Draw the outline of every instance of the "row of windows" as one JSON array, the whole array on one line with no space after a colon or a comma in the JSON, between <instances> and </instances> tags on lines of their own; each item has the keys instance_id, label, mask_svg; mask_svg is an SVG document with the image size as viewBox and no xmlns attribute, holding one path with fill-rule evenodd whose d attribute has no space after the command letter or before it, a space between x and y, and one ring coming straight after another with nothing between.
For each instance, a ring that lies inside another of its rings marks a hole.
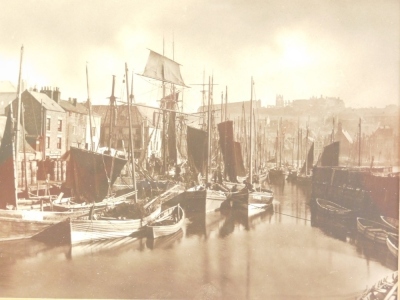
<instances>
[{"instance_id":1,"label":"row of windows","mask_svg":"<svg viewBox=\"0 0 400 300\"><path fill-rule=\"evenodd\" d=\"M52 118L48 117L46 119L46 130L49 131L51 130L51 119ZM62 120L58 119L57 128L60 133L62 131L63 123L62 125Z\"/></svg>"},{"instance_id":2,"label":"row of windows","mask_svg":"<svg viewBox=\"0 0 400 300\"><path fill-rule=\"evenodd\" d=\"M61 149L62 143L62 139L61 137L57 137L57 149ZM50 137L48 136L46 136L46 149L50 149Z\"/></svg>"}]
</instances>

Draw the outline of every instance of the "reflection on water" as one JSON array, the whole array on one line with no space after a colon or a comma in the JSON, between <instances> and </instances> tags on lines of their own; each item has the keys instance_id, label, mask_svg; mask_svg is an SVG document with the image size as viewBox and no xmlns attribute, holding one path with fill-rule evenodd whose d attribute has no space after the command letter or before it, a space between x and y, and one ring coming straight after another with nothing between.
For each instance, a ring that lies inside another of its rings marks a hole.
<instances>
[{"instance_id":1,"label":"reflection on water","mask_svg":"<svg viewBox=\"0 0 400 300\"><path fill-rule=\"evenodd\" d=\"M248 212L226 209L208 214L188 215L184 228L173 235L151 240L145 237L127 238L69 246L52 246L32 240L16 242L0 243L0 297L74 298L130 298L261 299L288 299L292 298L309 299L355 299L366 288L398 268L396 261L386 249L358 236L354 227L321 218L310 207L310 194L308 190L287 182L284 186L273 186L275 197L272 209L250 216Z\"/></svg>"}]
</instances>

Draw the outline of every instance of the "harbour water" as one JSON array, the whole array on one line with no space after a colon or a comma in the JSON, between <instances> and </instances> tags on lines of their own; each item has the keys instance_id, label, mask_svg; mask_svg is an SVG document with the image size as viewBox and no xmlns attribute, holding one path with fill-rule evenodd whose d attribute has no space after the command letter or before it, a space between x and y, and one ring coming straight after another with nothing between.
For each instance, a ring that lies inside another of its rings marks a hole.
<instances>
[{"instance_id":1,"label":"harbour water","mask_svg":"<svg viewBox=\"0 0 400 300\"><path fill-rule=\"evenodd\" d=\"M397 261L384 246L377 245L360 237L353 228L333 224L328 220L318 219L309 207L310 190L287 182L280 186L271 186L275 194L273 209L250 217L238 211L224 210L203 215L187 216L183 230L172 236L151 240L144 237L119 239L73 246L54 246L31 240L0 243L0 297L59 298L94 298L221 299L357 299L365 289L397 269Z\"/></svg>"}]
</instances>

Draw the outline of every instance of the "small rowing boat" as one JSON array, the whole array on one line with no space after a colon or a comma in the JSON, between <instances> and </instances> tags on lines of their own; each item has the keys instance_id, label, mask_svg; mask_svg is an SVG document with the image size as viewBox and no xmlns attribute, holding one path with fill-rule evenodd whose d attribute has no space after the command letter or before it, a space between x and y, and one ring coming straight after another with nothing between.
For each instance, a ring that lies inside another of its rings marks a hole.
<instances>
[{"instance_id":1,"label":"small rowing boat","mask_svg":"<svg viewBox=\"0 0 400 300\"><path fill-rule=\"evenodd\" d=\"M326 216L338 218L343 219L348 219L352 217L353 215L353 211L338 204L324 199L318 198L316 199L317 207L318 211L322 214Z\"/></svg>"},{"instance_id":2,"label":"small rowing boat","mask_svg":"<svg viewBox=\"0 0 400 300\"><path fill-rule=\"evenodd\" d=\"M375 242L382 244L386 244L386 240L389 233L391 233L391 229L387 226L384 224L372 221L367 219L361 218L357 218L357 230L367 238Z\"/></svg>"},{"instance_id":3,"label":"small rowing boat","mask_svg":"<svg viewBox=\"0 0 400 300\"><path fill-rule=\"evenodd\" d=\"M149 237L154 238L154 239L159 237L173 234L180 230L183 224L185 219L185 215L184 211L179 204L169 208L161 212L161 214L152 222L147 226L148 228Z\"/></svg>"}]
</instances>

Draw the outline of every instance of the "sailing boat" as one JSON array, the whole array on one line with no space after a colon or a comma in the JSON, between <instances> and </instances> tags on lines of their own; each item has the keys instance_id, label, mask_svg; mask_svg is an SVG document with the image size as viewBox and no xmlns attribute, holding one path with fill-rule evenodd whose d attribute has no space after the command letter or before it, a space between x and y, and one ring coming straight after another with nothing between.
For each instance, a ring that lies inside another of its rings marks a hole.
<instances>
[{"instance_id":1,"label":"sailing boat","mask_svg":"<svg viewBox=\"0 0 400 300\"><path fill-rule=\"evenodd\" d=\"M69 162L67 170L67 183L75 195L73 198L62 198L60 197L52 202L52 208L56 211L81 211L88 212L92 209L98 210L127 201L128 198L136 194L136 189L123 195L116 197L112 194L111 189L117 178L120 174L127 161L124 157L119 157L117 151L113 151L111 143L111 138L112 126L114 122L113 113L111 113L110 122L110 138L109 147L107 153L99 153L93 150L95 149L87 150L79 148L71 147L69 153ZM113 78L112 93L110 100L111 112L113 112L113 108L115 104L114 88L115 84L115 75ZM90 97L88 97L89 115L89 120L91 125L92 119ZM91 141L93 141L92 134L91 132ZM92 142L89 145L92 149Z\"/></svg>"},{"instance_id":2,"label":"sailing boat","mask_svg":"<svg viewBox=\"0 0 400 300\"><path fill-rule=\"evenodd\" d=\"M202 185L196 185L186 190L183 196L184 201L181 202L182 207L186 210L192 212L200 212L205 213L214 211L220 208L222 202L226 200L226 196L224 192L210 189L205 187ZM205 167L208 162L208 134L203 130L187 126L187 149L189 165L191 168L194 174L204 173Z\"/></svg>"},{"instance_id":3,"label":"sailing boat","mask_svg":"<svg viewBox=\"0 0 400 300\"><path fill-rule=\"evenodd\" d=\"M143 205L139 203L130 204L126 203L119 204L110 210L101 212L98 216L91 213L89 218L79 218L65 222L70 234L64 239L72 244L129 236L143 230L147 224L156 218L161 213L161 204L175 196L181 192L178 186L170 189ZM114 171L120 171L126 162L126 159L119 159L114 156L92 152L80 151L80 155L76 157L80 169L75 169L74 176L81 176L89 181L83 182L76 180L74 181L75 190L84 197L90 197L94 200L102 198L104 194L108 192L111 186L107 182L112 184L115 180L119 173ZM113 76L112 95L109 99L112 107L115 100L114 94L115 76ZM131 143L131 152L132 164L134 167L133 152L133 148ZM110 138L109 147L111 144L112 132L110 129ZM134 168L133 171L133 180L135 185ZM131 103L128 102L129 110ZM93 180L93 173L96 175ZM130 140L132 139L132 135L130 135ZM128 81L126 77L127 85Z\"/></svg>"},{"instance_id":4,"label":"sailing boat","mask_svg":"<svg viewBox=\"0 0 400 300\"><path fill-rule=\"evenodd\" d=\"M252 148L253 140L252 131L253 121L252 123L253 116L252 109L253 97L253 79L251 79L250 121L250 137L249 150L250 154L249 165L249 177L244 181L245 187L237 192L230 193L228 197L232 200L232 206L235 206L247 209L249 214L254 210L265 209L272 206L273 192L268 189L257 191L252 188L253 174L253 146ZM221 139L221 145L226 171L230 179L234 179L243 172L244 173L243 161L241 157L240 143L233 141L233 121L226 121L230 123L222 124L218 124Z\"/></svg>"}]
</instances>

